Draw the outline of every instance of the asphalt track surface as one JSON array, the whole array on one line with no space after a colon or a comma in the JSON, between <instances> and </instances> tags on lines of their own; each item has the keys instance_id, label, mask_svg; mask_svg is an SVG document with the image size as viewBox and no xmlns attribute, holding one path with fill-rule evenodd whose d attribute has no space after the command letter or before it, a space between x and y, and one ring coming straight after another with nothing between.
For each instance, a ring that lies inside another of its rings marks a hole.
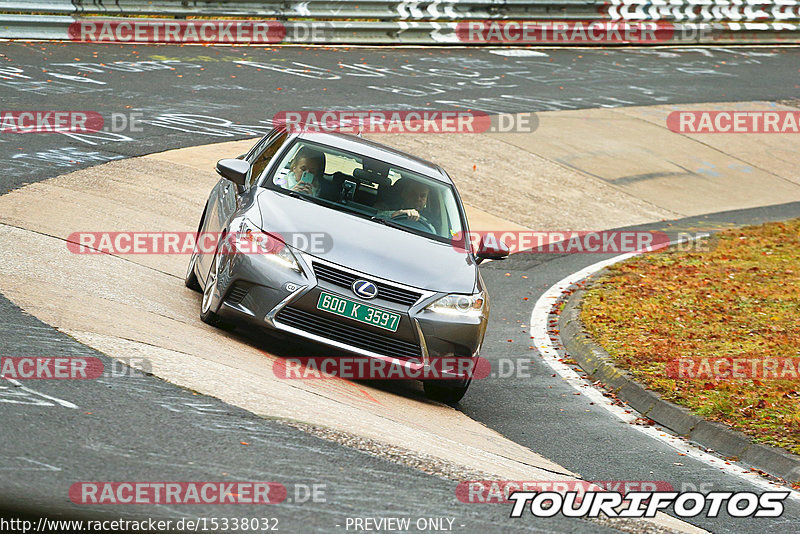
<instances>
[{"instance_id":1,"label":"asphalt track surface","mask_svg":"<svg viewBox=\"0 0 800 534\"><path fill-rule=\"evenodd\" d=\"M482 50L252 48L88 45L43 43L5 43L0 48L0 92L3 110L92 110L109 117L111 113L141 113L141 131L110 132L94 136L1 134L0 152L5 172L0 184L5 190L114 159L180 147L255 136L266 130L275 111L299 109L451 109L457 107L495 112L511 112L696 102L784 99L798 97L798 48L547 50L544 56L505 57ZM35 391L76 404L77 410L7 384L0 392L4 425L0 435L3 507L64 516L79 513L173 518L250 516L279 517L284 530L337 530L347 516L455 517L456 531L537 530L564 532L600 532L600 525L577 520L508 520L505 505L460 505L454 495L455 484L326 441L147 376L120 376L78 386L69 381L50 381L28 386ZM584 400L532 355L530 377L476 380L460 407L466 414L591 480L666 480L679 489L755 489L743 480L677 455L674 450L633 431ZM67 500L68 485L80 480L125 480L134 477L139 480L277 480L292 490L294 484L325 484L326 503L287 503L267 509L197 507L78 508ZM524 329L537 296L559 279L607 256L605 255L523 255L482 268L493 298L493 313L483 355L489 359L516 358L529 343ZM4 355L98 355L92 351L0 299L0 352ZM800 522L800 506L794 500L778 520L693 519L689 521L715 532L793 532ZM793 205L720 214L703 221L682 221L680 225L754 222L800 216L800 207ZM259 62L259 67L235 63L243 60Z\"/></svg>"},{"instance_id":2,"label":"asphalt track surface","mask_svg":"<svg viewBox=\"0 0 800 534\"><path fill-rule=\"evenodd\" d=\"M475 109L490 112L528 112L653 104L784 99L797 97L800 82L797 69L800 48L732 48L547 50L536 56L508 57L477 49L396 49L252 48L181 46L131 46L64 43L5 43L0 46L0 92L3 110L58 110L101 112L109 129L113 129L111 114L136 114L136 132L116 121L121 130L91 135L43 134L0 135L0 156L6 171L2 184L8 188L120 157L140 155L181 147L257 136L267 129L275 112L302 109L316 110Z\"/></svg>"}]
</instances>

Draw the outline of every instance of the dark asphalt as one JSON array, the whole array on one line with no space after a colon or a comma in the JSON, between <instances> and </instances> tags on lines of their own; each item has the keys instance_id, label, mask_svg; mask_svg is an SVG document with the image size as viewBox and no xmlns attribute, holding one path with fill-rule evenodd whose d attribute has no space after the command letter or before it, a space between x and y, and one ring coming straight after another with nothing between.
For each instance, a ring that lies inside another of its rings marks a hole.
<instances>
[{"instance_id":1,"label":"dark asphalt","mask_svg":"<svg viewBox=\"0 0 800 534\"><path fill-rule=\"evenodd\" d=\"M376 49L280 48L158 45L135 46L64 43L0 43L0 111L48 110L93 111L102 114L109 129L115 113L121 130L89 135L0 133L0 158L6 171L1 183L5 189L116 158L260 135L269 125L270 119L277 111L337 109L475 109L490 112L521 112L653 104L796 98L798 94L798 48L735 48L546 50L533 57L504 57L482 49Z\"/></svg>"},{"instance_id":2,"label":"dark asphalt","mask_svg":"<svg viewBox=\"0 0 800 534\"><path fill-rule=\"evenodd\" d=\"M253 48L91 45L51 43L3 43L0 47L0 110L84 110L100 112L109 123L113 114L138 114L139 128L94 135L0 133L0 157L5 168L0 192L113 159L181 147L256 136L266 130L275 111L299 109L477 109L495 113L696 102L781 99L798 97L798 48L546 50L546 56L504 57L482 50ZM507 507L459 505L454 496L454 484L328 442L146 376L111 378L89 384L49 381L28 387L79 405L78 411L55 405L2 403L0 506L58 515L85 513L67 501L68 485L79 480L275 480L286 484L326 484L326 503L284 504L267 509L179 509L160 507L90 510L93 515L136 514L155 517L260 515L279 518L288 531L333 531L347 515L451 516L467 531L508 531L514 528L596 532L599 526L579 521L509 521ZM746 484L689 459L676 466L675 452L626 427L585 402L534 358L533 378L478 380L460 406L468 415L592 480L667 480L679 488L685 483L713 489L747 488ZM522 256L483 268L493 296L493 317L483 355L489 359L515 356L528 337L519 335L519 321L526 324L537 295L565 276L604 257L597 255ZM23 313L3 298L0 302L0 355L96 354ZM716 532L796 531L800 514L795 503L780 521L705 519L695 521ZM739 223L800 215L797 205L722 215L716 219ZM20 391L4 386L0 398L19 400Z\"/></svg>"}]
</instances>

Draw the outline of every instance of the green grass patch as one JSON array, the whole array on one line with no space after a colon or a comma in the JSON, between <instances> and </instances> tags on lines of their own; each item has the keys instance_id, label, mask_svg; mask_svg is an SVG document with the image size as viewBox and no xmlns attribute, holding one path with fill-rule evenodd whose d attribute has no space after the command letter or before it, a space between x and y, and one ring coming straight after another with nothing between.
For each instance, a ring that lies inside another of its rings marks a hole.
<instances>
[{"instance_id":1,"label":"green grass patch","mask_svg":"<svg viewBox=\"0 0 800 534\"><path fill-rule=\"evenodd\" d=\"M722 231L711 239L710 252L681 252L671 249L663 252L646 254L615 265L588 290L584 300L581 316L587 330L611 355L618 366L627 370L638 380L670 401L690 408L694 413L744 432L758 442L780 447L800 455L800 380L750 379L688 380L668 378L666 371L667 362L683 358L800 358L800 219L790 221Z\"/></svg>"}]
</instances>

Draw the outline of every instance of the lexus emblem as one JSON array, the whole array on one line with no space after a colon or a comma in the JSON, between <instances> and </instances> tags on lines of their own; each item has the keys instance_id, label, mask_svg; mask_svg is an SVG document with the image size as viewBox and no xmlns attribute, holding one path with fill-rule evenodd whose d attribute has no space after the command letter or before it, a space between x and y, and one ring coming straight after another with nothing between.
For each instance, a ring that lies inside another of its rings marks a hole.
<instances>
[{"instance_id":1,"label":"lexus emblem","mask_svg":"<svg viewBox=\"0 0 800 534\"><path fill-rule=\"evenodd\" d=\"M378 288L374 283L364 280L356 280L351 286L354 293L359 296L365 299L371 299L376 297L378 293Z\"/></svg>"}]
</instances>

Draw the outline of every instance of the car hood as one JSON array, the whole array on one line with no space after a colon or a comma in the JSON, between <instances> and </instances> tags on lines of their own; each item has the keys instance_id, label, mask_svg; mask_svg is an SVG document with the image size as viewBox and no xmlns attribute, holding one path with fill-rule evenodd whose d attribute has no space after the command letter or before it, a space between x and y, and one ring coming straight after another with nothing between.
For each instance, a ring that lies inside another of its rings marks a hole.
<instances>
[{"instance_id":1,"label":"car hood","mask_svg":"<svg viewBox=\"0 0 800 534\"><path fill-rule=\"evenodd\" d=\"M280 233L291 246L309 254L365 274L414 287L434 291L460 293L471 293L475 289L477 268L471 257L447 243L442 243L408 232L385 226L375 222L273 191L266 189L259 192L257 200L261 218L260 226L264 231ZM311 234L320 234L324 234L324 248L303 237Z\"/></svg>"}]
</instances>

